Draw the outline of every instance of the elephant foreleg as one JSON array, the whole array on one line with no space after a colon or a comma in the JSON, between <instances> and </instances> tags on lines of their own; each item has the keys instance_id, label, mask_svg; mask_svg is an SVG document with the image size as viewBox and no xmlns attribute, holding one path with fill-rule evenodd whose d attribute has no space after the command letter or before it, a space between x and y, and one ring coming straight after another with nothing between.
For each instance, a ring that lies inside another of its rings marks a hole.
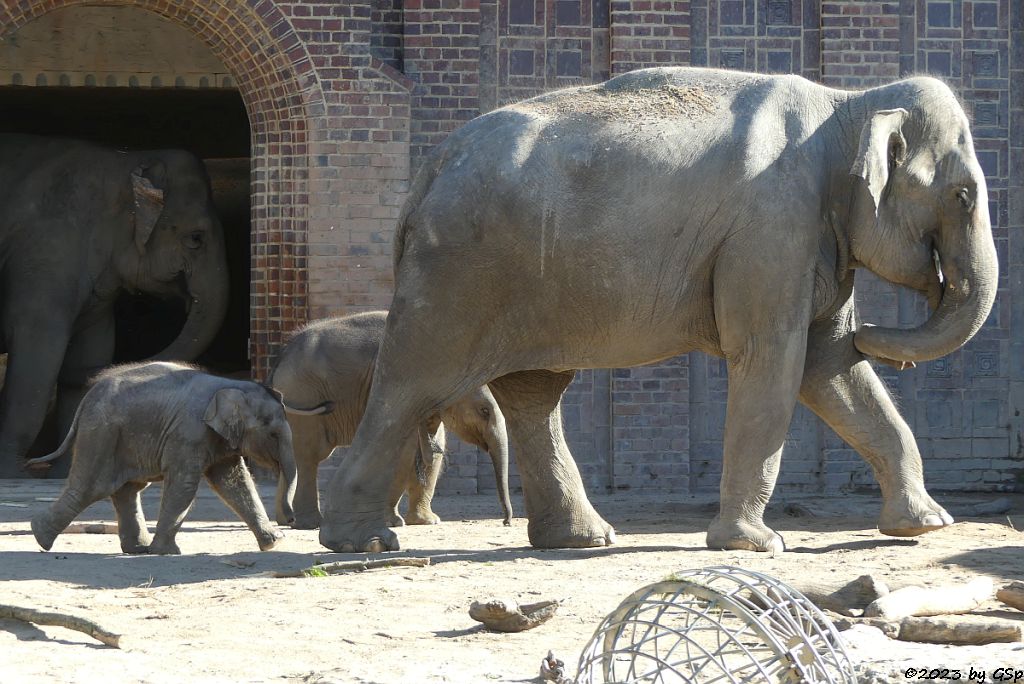
<instances>
[{"instance_id":1,"label":"elephant foreleg","mask_svg":"<svg viewBox=\"0 0 1024 684\"><path fill-rule=\"evenodd\" d=\"M90 377L110 364L113 358L115 339L114 314L105 312L92 314L93 321L75 333L68 344L58 378L57 391L57 424L61 437L67 434L78 406L88 389L88 381ZM70 463L57 461L48 473L52 477L64 477L68 472Z\"/></svg>"},{"instance_id":2,"label":"elephant foreleg","mask_svg":"<svg viewBox=\"0 0 1024 684\"><path fill-rule=\"evenodd\" d=\"M430 427L424 425L418 432L418 465L414 463L409 474L408 493L408 510L404 520L411 525L439 524L440 518L433 511L431 505L437 482L443 466L445 446L445 430L443 425L439 425L431 435Z\"/></svg>"},{"instance_id":3,"label":"elephant foreleg","mask_svg":"<svg viewBox=\"0 0 1024 684\"><path fill-rule=\"evenodd\" d=\"M739 353L727 354L729 382L723 450L723 462L720 495L720 511L709 527L706 544L711 548L781 552L785 548L782 538L763 522L763 513L774 488L780 464L783 445L795 405L805 358L806 330L770 332L748 336Z\"/></svg>"},{"instance_id":4,"label":"elephant foreleg","mask_svg":"<svg viewBox=\"0 0 1024 684\"><path fill-rule=\"evenodd\" d=\"M201 475L197 472L180 472L170 471L164 476L159 515L154 535L149 547L149 554L180 554L180 550L175 541L175 537L194 502ZM189 456L182 454L172 454L164 456L173 461L187 461Z\"/></svg>"},{"instance_id":5,"label":"elephant foreleg","mask_svg":"<svg viewBox=\"0 0 1024 684\"><path fill-rule=\"evenodd\" d=\"M587 497L582 480L565 440L560 409L561 397L574 376L574 372L525 371L504 376L490 383L490 388L503 413L510 438L515 445L528 521L528 535L532 545L539 548L587 547L602 546L615 542L615 531L593 508Z\"/></svg>"},{"instance_id":6,"label":"elephant foreleg","mask_svg":"<svg viewBox=\"0 0 1024 684\"><path fill-rule=\"evenodd\" d=\"M149 483L128 482L111 495L111 499L118 521L118 533L122 551L128 554L138 554L147 553L152 538L147 528L141 504L141 492L147 487Z\"/></svg>"},{"instance_id":7,"label":"elephant foreleg","mask_svg":"<svg viewBox=\"0 0 1024 684\"><path fill-rule=\"evenodd\" d=\"M951 524L953 518L929 496L924 485L922 460L914 437L873 368L856 349L853 342L854 328L852 302L835 319L812 325L804 380L800 393L801 401L820 417L870 464L881 489L883 505L879 522L879 531L894 536L913 536Z\"/></svg>"},{"instance_id":8,"label":"elephant foreleg","mask_svg":"<svg viewBox=\"0 0 1024 684\"><path fill-rule=\"evenodd\" d=\"M270 550L285 536L271 524L248 469L240 457L234 457L217 462L206 471L206 477L217 494L246 524L256 537L259 547L263 551Z\"/></svg>"}]
</instances>

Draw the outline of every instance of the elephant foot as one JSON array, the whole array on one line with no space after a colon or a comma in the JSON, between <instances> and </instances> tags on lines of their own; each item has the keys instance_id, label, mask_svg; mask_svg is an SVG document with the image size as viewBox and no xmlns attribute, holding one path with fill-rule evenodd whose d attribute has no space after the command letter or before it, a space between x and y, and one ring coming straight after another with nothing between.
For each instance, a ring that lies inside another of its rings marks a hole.
<instances>
[{"instance_id":1,"label":"elephant foot","mask_svg":"<svg viewBox=\"0 0 1024 684\"><path fill-rule=\"evenodd\" d=\"M416 511L410 510L405 517L405 524L412 525L435 525L440 523L441 519L432 510L428 509L425 511Z\"/></svg>"},{"instance_id":2,"label":"elephant foot","mask_svg":"<svg viewBox=\"0 0 1024 684\"><path fill-rule=\"evenodd\" d=\"M121 540L121 549L124 554L134 555L145 554L150 553L151 536L145 535L136 539L126 540Z\"/></svg>"},{"instance_id":3,"label":"elephant foot","mask_svg":"<svg viewBox=\"0 0 1024 684\"><path fill-rule=\"evenodd\" d=\"M335 552L348 553L358 552L377 553L387 551L396 551L400 549L398 537L387 525L392 516L388 514L376 516L356 516L328 512L321 525L319 539L321 544Z\"/></svg>"},{"instance_id":4,"label":"elephant foot","mask_svg":"<svg viewBox=\"0 0 1024 684\"><path fill-rule=\"evenodd\" d=\"M878 525L880 532L888 536L907 537L920 535L953 524L953 518L926 493L922 492L916 495L904 494L892 501L886 501L883 506Z\"/></svg>"},{"instance_id":5,"label":"elephant foot","mask_svg":"<svg viewBox=\"0 0 1024 684\"><path fill-rule=\"evenodd\" d=\"M284 533L279 530L270 528L256 533L256 538L261 551L268 551L273 549L284 537Z\"/></svg>"},{"instance_id":6,"label":"elephant foot","mask_svg":"<svg viewBox=\"0 0 1024 684\"><path fill-rule=\"evenodd\" d=\"M43 550L48 551L52 548L53 542L59 534L50 528L37 516L31 520L31 529L36 540L39 545Z\"/></svg>"},{"instance_id":7,"label":"elephant foot","mask_svg":"<svg viewBox=\"0 0 1024 684\"><path fill-rule=\"evenodd\" d=\"M307 514L297 513L289 525L294 529L301 529L305 530L318 529L321 525L322 518L318 510L315 514L311 513Z\"/></svg>"},{"instance_id":8,"label":"elephant foot","mask_svg":"<svg viewBox=\"0 0 1024 684\"><path fill-rule=\"evenodd\" d=\"M782 553L785 549L785 544L781 536L762 523L756 523L722 520L719 515L711 522L706 538L706 543L709 549L728 550L747 550L772 553Z\"/></svg>"},{"instance_id":9,"label":"elephant foot","mask_svg":"<svg viewBox=\"0 0 1024 684\"><path fill-rule=\"evenodd\" d=\"M168 541L156 540L148 546L148 553L154 555L181 555L180 547L172 540Z\"/></svg>"},{"instance_id":10,"label":"elephant foot","mask_svg":"<svg viewBox=\"0 0 1024 684\"><path fill-rule=\"evenodd\" d=\"M532 518L528 524L528 535L531 545L537 548L582 548L601 547L613 544L616 540L614 528L594 511L590 511L590 515L579 518L571 515L563 522L554 522L549 519L535 522Z\"/></svg>"},{"instance_id":11,"label":"elephant foot","mask_svg":"<svg viewBox=\"0 0 1024 684\"><path fill-rule=\"evenodd\" d=\"M280 526L293 526L294 528L295 517L291 515L279 513L275 517L276 523Z\"/></svg>"}]
</instances>

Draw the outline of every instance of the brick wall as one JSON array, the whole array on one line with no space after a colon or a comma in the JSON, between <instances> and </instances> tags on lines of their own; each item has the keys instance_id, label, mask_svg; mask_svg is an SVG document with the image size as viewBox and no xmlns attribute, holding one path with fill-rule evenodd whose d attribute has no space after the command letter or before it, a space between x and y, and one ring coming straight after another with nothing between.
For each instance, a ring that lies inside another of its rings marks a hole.
<instances>
[{"instance_id":1,"label":"brick wall","mask_svg":"<svg viewBox=\"0 0 1024 684\"><path fill-rule=\"evenodd\" d=\"M391 246L394 224L417 160L463 121L501 105L555 87L600 81L629 69L660 64L686 64L796 74L840 88L868 87L913 72L942 75L957 90L973 120L976 147L988 178L993 222L1002 267L998 306L975 341L956 354L907 372L880 370L919 439L932 485L955 488L1013 487L1024 460L1021 411L1024 407L1024 136L1024 8L1018 0L336 0L117 0L155 12L197 34L228 68L244 99L252 130L252 350L255 375L262 376L288 331L308 318L387 306L392 288ZM594 491L615 489L714 490L718 484L727 379L722 361L693 353L648 368L580 371L563 400L566 430L588 487ZM795 490L834 490L872 482L862 461L807 411L798 408L789 436L779 486ZM909 325L924 318L921 300L860 273L857 293L868 320ZM440 484L441 491L494 490L490 461L476 451L454 444L450 477ZM47 11L78 0L0 0L0 28L9 33Z\"/></svg>"}]
</instances>

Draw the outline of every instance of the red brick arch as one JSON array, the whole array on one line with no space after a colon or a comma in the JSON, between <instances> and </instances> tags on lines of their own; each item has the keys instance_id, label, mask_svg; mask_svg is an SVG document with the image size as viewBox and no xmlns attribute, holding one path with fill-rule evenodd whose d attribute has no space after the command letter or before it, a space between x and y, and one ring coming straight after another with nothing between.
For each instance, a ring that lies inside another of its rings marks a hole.
<instances>
[{"instance_id":1,"label":"red brick arch","mask_svg":"<svg viewBox=\"0 0 1024 684\"><path fill-rule=\"evenodd\" d=\"M184 27L208 45L233 76L244 102L250 123L252 166L252 233L250 314L251 328L250 352L255 376L263 377L286 332L307 319L307 223L309 206L308 175L312 120L324 114L324 96L306 48L278 7L268 0L118 0L0 0L0 33L8 34L46 13L71 6L105 4L137 7L160 15Z\"/></svg>"}]
</instances>

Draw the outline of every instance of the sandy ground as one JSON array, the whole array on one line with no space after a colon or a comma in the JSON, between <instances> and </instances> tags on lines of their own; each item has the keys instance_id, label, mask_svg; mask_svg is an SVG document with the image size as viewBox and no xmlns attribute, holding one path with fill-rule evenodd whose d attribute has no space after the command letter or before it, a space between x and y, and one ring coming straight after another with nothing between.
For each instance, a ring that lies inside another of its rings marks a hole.
<instances>
[{"instance_id":1,"label":"sandy ground","mask_svg":"<svg viewBox=\"0 0 1024 684\"><path fill-rule=\"evenodd\" d=\"M1024 578L1024 537L1007 524L1007 515L971 519L914 540L885 538L874 529L878 498L862 495L828 499L785 499L812 503L820 513L814 517L786 517L780 500L774 501L768 521L784 535L789 551L776 557L748 552L709 552L704 547L704 531L712 515L711 498L595 497L596 508L618 529L618 544L605 549L542 551L528 547L525 518L503 528L491 497L438 498L434 507L446 522L436 526L403 528L399 555L431 557L430 567L388 569L328 577L280 579L257 576L267 571L307 568L317 560L353 559L365 556L327 553L318 543L316 531L291 531L277 550L261 554L248 530L205 488L178 538L182 557L122 556L115 535L67 534L59 537L52 552L40 552L29 530L27 519L57 493L57 484L45 481L0 481L0 603L70 612L91 619L124 636L122 650L107 647L78 632L0 619L0 682L459 682L535 682L542 657L552 648L575 675L577 658L602 618L628 594L677 570L724 564L741 566L790 581L813 575L842 581L870 572L890 582L944 583L986 575L1001 583ZM878 634L861 635L854 648L855 657L875 662L876 681L906 681L902 667L944 667L983 670L992 682L998 667L1024 668L1024 651L1017 645L974 647L908 647L874 639ZM494 596L511 597L524 603L549 598L567 599L551 622L519 634L488 633L466 615L471 601ZM113 521L111 508L104 502L86 511L78 520ZM952 512L984 497L938 496ZM1014 496L1010 518L1024 528L1024 497ZM1024 617L993 602L982 607L992 615ZM144 504L152 522L160 487L153 487Z\"/></svg>"}]
</instances>

